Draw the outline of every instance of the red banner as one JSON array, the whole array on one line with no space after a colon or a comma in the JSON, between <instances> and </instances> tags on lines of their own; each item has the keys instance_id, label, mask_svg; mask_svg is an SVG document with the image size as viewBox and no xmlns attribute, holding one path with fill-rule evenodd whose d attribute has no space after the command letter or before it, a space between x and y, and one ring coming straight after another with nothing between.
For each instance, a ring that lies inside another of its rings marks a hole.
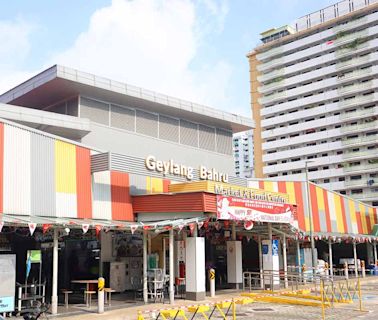
<instances>
[{"instance_id":1,"label":"red banner","mask_svg":"<svg viewBox=\"0 0 378 320\"><path fill-rule=\"evenodd\" d=\"M223 220L246 220L266 222L293 223L293 206L286 203L266 202L268 201L255 200L217 195L217 218Z\"/></svg>"}]
</instances>

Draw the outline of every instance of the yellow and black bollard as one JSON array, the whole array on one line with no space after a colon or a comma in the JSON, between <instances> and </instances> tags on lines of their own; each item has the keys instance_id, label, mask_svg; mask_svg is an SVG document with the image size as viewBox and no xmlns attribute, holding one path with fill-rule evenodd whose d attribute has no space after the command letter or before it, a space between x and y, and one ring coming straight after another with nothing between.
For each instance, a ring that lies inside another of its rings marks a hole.
<instances>
[{"instance_id":1,"label":"yellow and black bollard","mask_svg":"<svg viewBox=\"0 0 378 320\"><path fill-rule=\"evenodd\" d=\"M209 275L210 289L210 295L211 297L215 297L215 271L212 267L209 271Z\"/></svg>"}]
</instances>

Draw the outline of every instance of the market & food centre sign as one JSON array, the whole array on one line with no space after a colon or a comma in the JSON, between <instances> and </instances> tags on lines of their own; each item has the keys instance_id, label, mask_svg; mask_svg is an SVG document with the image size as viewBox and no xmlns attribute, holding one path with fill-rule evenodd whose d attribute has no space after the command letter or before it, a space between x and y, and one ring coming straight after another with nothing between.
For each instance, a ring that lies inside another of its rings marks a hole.
<instances>
[{"instance_id":1,"label":"market & food centre sign","mask_svg":"<svg viewBox=\"0 0 378 320\"><path fill-rule=\"evenodd\" d=\"M195 171L193 167L180 164L175 162L171 159L167 161L157 160L155 156L150 155L145 158L145 165L148 170L157 172L161 173L165 176L169 174L183 177L190 181L194 178L194 173ZM228 174L220 172L213 168L209 169L202 165L200 165L198 169L198 175L199 179L203 180L207 180L226 183L228 182Z\"/></svg>"}]
</instances>

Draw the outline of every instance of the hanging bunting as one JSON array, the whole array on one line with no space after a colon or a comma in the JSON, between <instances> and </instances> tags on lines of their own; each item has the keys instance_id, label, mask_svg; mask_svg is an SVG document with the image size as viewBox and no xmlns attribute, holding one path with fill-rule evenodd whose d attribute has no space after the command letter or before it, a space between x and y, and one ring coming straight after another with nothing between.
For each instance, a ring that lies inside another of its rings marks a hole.
<instances>
[{"instance_id":1,"label":"hanging bunting","mask_svg":"<svg viewBox=\"0 0 378 320\"><path fill-rule=\"evenodd\" d=\"M178 224L179 234L181 232L184 227L183 223L182 225L181 223L179 226Z\"/></svg>"},{"instance_id":2,"label":"hanging bunting","mask_svg":"<svg viewBox=\"0 0 378 320\"><path fill-rule=\"evenodd\" d=\"M166 226L164 226L164 230L171 230L172 228L172 226L168 225Z\"/></svg>"},{"instance_id":3,"label":"hanging bunting","mask_svg":"<svg viewBox=\"0 0 378 320\"><path fill-rule=\"evenodd\" d=\"M204 224L204 223L205 222L201 221L197 223L198 229L200 230Z\"/></svg>"},{"instance_id":4,"label":"hanging bunting","mask_svg":"<svg viewBox=\"0 0 378 320\"><path fill-rule=\"evenodd\" d=\"M318 241L319 239L320 238L316 235L317 236L314 236L315 241Z\"/></svg>"},{"instance_id":5,"label":"hanging bunting","mask_svg":"<svg viewBox=\"0 0 378 320\"><path fill-rule=\"evenodd\" d=\"M194 235L193 234L195 227L195 223L190 223L189 226L190 231L190 235Z\"/></svg>"},{"instance_id":6,"label":"hanging bunting","mask_svg":"<svg viewBox=\"0 0 378 320\"><path fill-rule=\"evenodd\" d=\"M222 223L224 223L224 228L228 229L230 224L230 221L228 220L226 220Z\"/></svg>"},{"instance_id":7,"label":"hanging bunting","mask_svg":"<svg viewBox=\"0 0 378 320\"><path fill-rule=\"evenodd\" d=\"M221 226L219 222L217 220L214 225L215 228L218 232L220 230Z\"/></svg>"},{"instance_id":8,"label":"hanging bunting","mask_svg":"<svg viewBox=\"0 0 378 320\"><path fill-rule=\"evenodd\" d=\"M95 229L96 237L98 238L100 234L102 227L101 225L95 225Z\"/></svg>"},{"instance_id":9,"label":"hanging bunting","mask_svg":"<svg viewBox=\"0 0 378 320\"><path fill-rule=\"evenodd\" d=\"M28 223L29 231L30 231L30 235L32 236L36 228L37 224L35 223Z\"/></svg>"},{"instance_id":10,"label":"hanging bunting","mask_svg":"<svg viewBox=\"0 0 378 320\"><path fill-rule=\"evenodd\" d=\"M254 224L254 222L252 221L245 221L244 224L244 228L249 231L250 230L253 228Z\"/></svg>"},{"instance_id":11,"label":"hanging bunting","mask_svg":"<svg viewBox=\"0 0 378 320\"><path fill-rule=\"evenodd\" d=\"M2 220L0 223L0 231L1 233L4 225L4 223Z\"/></svg>"},{"instance_id":12,"label":"hanging bunting","mask_svg":"<svg viewBox=\"0 0 378 320\"><path fill-rule=\"evenodd\" d=\"M132 234L134 234L137 229L138 229L138 225L131 225L130 228Z\"/></svg>"},{"instance_id":13,"label":"hanging bunting","mask_svg":"<svg viewBox=\"0 0 378 320\"><path fill-rule=\"evenodd\" d=\"M250 236L246 236L246 239L248 243L250 242L251 238Z\"/></svg>"},{"instance_id":14,"label":"hanging bunting","mask_svg":"<svg viewBox=\"0 0 378 320\"><path fill-rule=\"evenodd\" d=\"M153 226L149 225L144 225L143 228L143 230L149 230L153 229Z\"/></svg>"},{"instance_id":15,"label":"hanging bunting","mask_svg":"<svg viewBox=\"0 0 378 320\"><path fill-rule=\"evenodd\" d=\"M89 224L82 224L82 228L83 234L86 234L88 232L89 228Z\"/></svg>"},{"instance_id":16,"label":"hanging bunting","mask_svg":"<svg viewBox=\"0 0 378 320\"><path fill-rule=\"evenodd\" d=\"M44 234L51 228L52 224L43 224L42 227L43 234Z\"/></svg>"}]
</instances>

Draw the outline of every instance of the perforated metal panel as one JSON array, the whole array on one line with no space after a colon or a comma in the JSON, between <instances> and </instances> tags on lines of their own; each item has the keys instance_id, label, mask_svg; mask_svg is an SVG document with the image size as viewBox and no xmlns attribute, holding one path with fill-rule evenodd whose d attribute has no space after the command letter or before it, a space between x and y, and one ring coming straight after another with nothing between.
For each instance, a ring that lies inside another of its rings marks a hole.
<instances>
[{"instance_id":1,"label":"perforated metal panel","mask_svg":"<svg viewBox=\"0 0 378 320\"><path fill-rule=\"evenodd\" d=\"M154 137L158 137L158 116L155 114L150 113L139 110L136 110L136 132L150 136Z\"/></svg>"},{"instance_id":2,"label":"perforated metal panel","mask_svg":"<svg viewBox=\"0 0 378 320\"><path fill-rule=\"evenodd\" d=\"M96 122L102 124L109 125L109 104L104 103L99 101L81 97L80 102L80 117L83 118L89 118L91 121Z\"/></svg>"},{"instance_id":3,"label":"perforated metal panel","mask_svg":"<svg viewBox=\"0 0 378 320\"><path fill-rule=\"evenodd\" d=\"M216 129L216 140L217 152L225 154L232 154L232 132L221 129Z\"/></svg>"},{"instance_id":4,"label":"perforated metal panel","mask_svg":"<svg viewBox=\"0 0 378 320\"><path fill-rule=\"evenodd\" d=\"M180 143L183 144L191 146L198 147L198 131L197 124L184 120L180 120Z\"/></svg>"},{"instance_id":5,"label":"perforated metal panel","mask_svg":"<svg viewBox=\"0 0 378 320\"><path fill-rule=\"evenodd\" d=\"M214 128L199 124L199 147L206 150L215 151L215 128Z\"/></svg>"},{"instance_id":6,"label":"perforated metal panel","mask_svg":"<svg viewBox=\"0 0 378 320\"><path fill-rule=\"evenodd\" d=\"M169 117L161 115L159 115L159 138L161 139L170 141L175 142L179 142L179 120Z\"/></svg>"},{"instance_id":7,"label":"perforated metal panel","mask_svg":"<svg viewBox=\"0 0 378 320\"><path fill-rule=\"evenodd\" d=\"M135 111L136 110L127 108L114 105L111 105L111 126L122 129L134 132L135 130Z\"/></svg>"}]
</instances>

